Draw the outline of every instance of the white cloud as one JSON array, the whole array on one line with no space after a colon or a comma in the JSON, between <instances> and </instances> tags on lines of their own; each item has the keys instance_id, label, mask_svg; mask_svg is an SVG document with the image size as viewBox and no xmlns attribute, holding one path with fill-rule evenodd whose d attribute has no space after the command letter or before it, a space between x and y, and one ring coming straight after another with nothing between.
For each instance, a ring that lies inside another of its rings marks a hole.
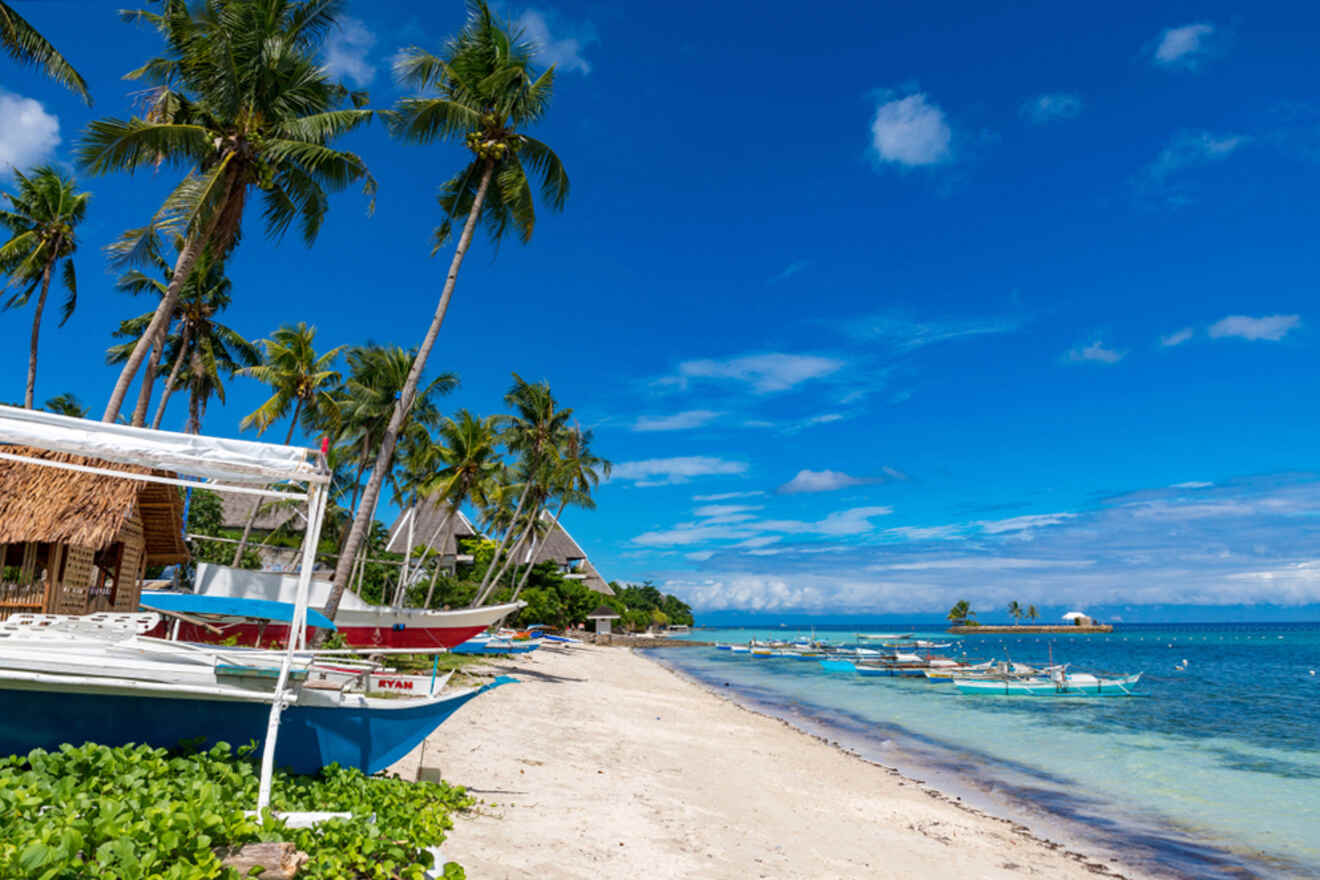
<instances>
[{"instance_id":1,"label":"white cloud","mask_svg":"<svg viewBox=\"0 0 1320 880\"><path fill-rule=\"evenodd\" d=\"M1250 140L1247 136L1232 134L1218 134L1205 131L1185 131L1177 134L1147 169L1147 175L1154 181L1162 181L1174 173L1187 168L1203 166L1226 159Z\"/></svg>"},{"instance_id":2,"label":"white cloud","mask_svg":"<svg viewBox=\"0 0 1320 880\"><path fill-rule=\"evenodd\" d=\"M1066 361L1076 363L1083 363L1088 362L1110 364L1118 363L1127 353L1106 347L1101 340L1097 340L1088 345L1075 347L1067 352L1065 356Z\"/></svg>"},{"instance_id":3,"label":"white cloud","mask_svg":"<svg viewBox=\"0 0 1320 880\"><path fill-rule=\"evenodd\" d=\"M868 480L851 476L845 473L831 470L814 471L804 468L794 478L779 487L776 491L781 494L792 494L826 492L866 484Z\"/></svg>"},{"instance_id":4,"label":"white cloud","mask_svg":"<svg viewBox=\"0 0 1320 880\"><path fill-rule=\"evenodd\" d=\"M1182 489L1197 489L1208 488L1214 485L1212 482L1196 481L1189 481L1175 484L1174 484L1169 488Z\"/></svg>"},{"instance_id":5,"label":"white cloud","mask_svg":"<svg viewBox=\"0 0 1320 880\"><path fill-rule=\"evenodd\" d=\"M714 556L714 551L698 551L685 554L685 558L699 562L708 560Z\"/></svg>"},{"instance_id":6,"label":"white cloud","mask_svg":"<svg viewBox=\"0 0 1320 880\"><path fill-rule=\"evenodd\" d=\"M0 152L0 176L8 175L14 167L23 172L47 159L60 142L58 117L47 112L40 102L0 89Z\"/></svg>"},{"instance_id":7,"label":"white cloud","mask_svg":"<svg viewBox=\"0 0 1320 880\"><path fill-rule=\"evenodd\" d=\"M1158 65L1172 68L1195 69L1208 54L1211 40L1215 33L1215 28L1211 23L1200 22L1164 30L1160 36L1153 52L1153 61Z\"/></svg>"},{"instance_id":8,"label":"white cloud","mask_svg":"<svg viewBox=\"0 0 1320 880\"><path fill-rule=\"evenodd\" d=\"M700 507L693 511L695 515L704 518L719 518L742 514L762 509L760 506L744 505L725 505L713 504Z\"/></svg>"},{"instance_id":9,"label":"white cloud","mask_svg":"<svg viewBox=\"0 0 1320 880\"><path fill-rule=\"evenodd\" d=\"M769 279L769 283L774 283L785 280L805 269L811 265L811 261L807 260L795 260L781 271Z\"/></svg>"},{"instance_id":10,"label":"white cloud","mask_svg":"<svg viewBox=\"0 0 1320 880\"><path fill-rule=\"evenodd\" d=\"M1225 317L1210 327L1208 333L1213 338L1235 337L1255 341L1278 341L1300 324L1300 315L1276 315L1258 317L1238 315Z\"/></svg>"},{"instance_id":11,"label":"white cloud","mask_svg":"<svg viewBox=\"0 0 1320 880\"><path fill-rule=\"evenodd\" d=\"M962 536L964 532L963 527L955 525L945 525L930 527L913 527L907 526L890 528L883 531L885 535L908 541L947 540L958 538Z\"/></svg>"},{"instance_id":12,"label":"white cloud","mask_svg":"<svg viewBox=\"0 0 1320 880\"><path fill-rule=\"evenodd\" d=\"M847 334L860 340L881 342L899 353L905 353L929 345L969 337L1009 333L1018 330L1023 320L1015 317L1000 317L964 320L920 321L898 312L882 312L849 321L842 327Z\"/></svg>"},{"instance_id":13,"label":"white cloud","mask_svg":"<svg viewBox=\"0 0 1320 880\"><path fill-rule=\"evenodd\" d=\"M658 417L639 417L632 427L632 431L643 432L656 432L685 430L697 428L707 424L723 414L719 412L708 410L690 410L668 416Z\"/></svg>"},{"instance_id":14,"label":"white cloud","mask_svg":"<svg viewBox=\"0 0 1320 880\"><path fill-rule=\"evenodd\" d=\"M640 486L651 486L684 483L695 477L717 475L737 475L745 473L748 468L747 463L704 456L686 456L624 462L614 465L610 479L631 481Z\"/></svg>"},{"instance_id":15,"label":"white cloud","mask_svg":"<svg viewBox=\"0 0 1320 880\"><path fill-rule=\"evenodd\" d=\"M660 380L664 384L685 386L689 379L705 379L728 380L749 384L756 393L768 393L788 390L804 382L829 375L844 367L844 361L826 357L780 353L741 356L725 360L705 359L687 361L680 364L678 376Z\"/></svg>"},{"instance_id":16,"label":"white cloud","mask_svg":"<svg viewBox=\"0 0 1320 880\"><path fill-rule=\"evenodd\" d=\"M1042 94L1027 100L1022 106L1021 111L1023 116L1033 123L1042 124L1054 121L1076 118L1080 114L1082 107L1081 99L1075 94L1059 92Z\"/></svg>"},{"instance_id":17,"label":"white cloud","mask_svg":"<svg viewBox=\"0 0 1320 880\"><path fill-rule=\"evenodd\" d=\"M376 42L376 37L360 20L349 17L340 17L326 41L324 69L329 76L338 79L350 79L357 87L365 87L375 78L376 67L368 62L367 55Z\"/></svg>"},{"instance_id":18,"label":"white cloud","mask_svg":"<svg viewBox=\"0 0 1320 880\"><path fill-rule=\"evenodd\" d=\"M1160 341L1161 347L1173 347L1181 345L1191 339L1194 335L1194 330L1189 327L1177 331L1171 334L1161 337Z\"/></svg>"},{"instance_id":19,"label":"white cloud","mask_svg":"<svg viewBox=\"0 0 1320 880\"><path fill-rule=\"evenodd\" d=\"M586 47L597 40L594 28L590 24L570 29L575 33L557 37L552 35L546 14L534 9L529 9L521 14L516 22L526 40L535 46L538 60L555 67L560 71L576 71L587 75L592 71L591 65L582 55ZM556 21L556 29L560 29L563 23Z\"/></svg>"},{"instance_id":20,"label":"white cloud","mask_svg":"<svg viewBox=\"0 0 1320 880\"><path fill-rule=\"evenodd\" d=\"M634 537L632 543L649 547L691 546L720 541L739 541L738 547L763 547L777 541L765 540L778 533L796 536L854 536L873 531L872 518L892 514L892 508L885 506L869 506L837 511L818 521L782 520L757 520L742 513L677 524L671 528L649 531Z\"/></svg>"},{"instance_id":21,"label":"white cloud","mask_svg":"<svg viewBox=\"0 0 1320 880\"><path fill-rule=\"evenodd\" d=\"M694 501L705 502L711 502L760 496L766 493L761 490L752 490L692 496Z\"/></svg>"},{"instance_id":22,"label":"white cloud","mask_svg":"<svg viewBox=\"0 0 1320 880\"><path fill-rule=\"evenodd\" d=\"M952 132L941 109L928 101L925 93L916 93L903 98L889 101L878 106L871 128L873 152L880 160L907 166L930 166L952 159Z\"/></svg>"},{"instance_id":23,"label":"white cloud","mask_svg":"<svg viewBox=\"0 0 1320 880\"><path fill-rule=\"evenodd\" d=\"M1053 513L1049 514L1026 515L995 521L979 521L975 524L986 534L1000 534L1022 532L1055 525L1061 524L1075 518L1078 514L1070 513Z\"/></svg>"}]
</instances>

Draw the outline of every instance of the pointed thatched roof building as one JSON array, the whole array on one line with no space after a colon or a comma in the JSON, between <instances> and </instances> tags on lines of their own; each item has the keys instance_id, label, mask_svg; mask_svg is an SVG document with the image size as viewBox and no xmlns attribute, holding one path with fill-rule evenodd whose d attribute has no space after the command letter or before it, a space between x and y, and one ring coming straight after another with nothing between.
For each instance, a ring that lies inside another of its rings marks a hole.
<instances>
[{"instance_id":1,"label":"pointed thatched roof building","mask_svg":"<svg viewBox=\"0 0 1320 880\"><path fill-rule=\"evenodd\" d=\"M190 557L183 536L183 503L177 487L0 458L0 614L0 618L18 611L75 614L97 611L137 611L141 576L147 566L184 562ZM4 452L29 458L128 473L149 474L148 469L111 463L99 459L5 445Z\"/></svg>"},{"instance_id":2,"label":"pointed thatched roof building","mask_svg":"<svg viewBox=\"0 0 1320 880\"><path fill-rule=\"evenodd\" d=\"M458 539L476 537L479 533L461 510L449 516L446 507L429 502L423 502L412 509L415 522L411 523L413 548L418 549L431 546L440 554L442 560L471 562L470 558L460 554ZM386 548L388 552L403 554L407 548L410 524L407 519L410 511L404 510L390 527L390 541Z\"/></svg>"},{"instance_id":3,"label":"pointed thatched roof building","mask_svg":"<svg viewBox=\"0 0 1320 880\"><path fill-rule=\"evenodd\" d=\"M522 551L519 562L526 562L530 556L535 563L554 562L566 579L582 581L588 588L603 595L614 595L612 588L591 562L583 549L572 537L561 522L556 524L550 513L542 511L541 521L549 531L540 536L535 547Z\"/></svg>"}]
</instances>

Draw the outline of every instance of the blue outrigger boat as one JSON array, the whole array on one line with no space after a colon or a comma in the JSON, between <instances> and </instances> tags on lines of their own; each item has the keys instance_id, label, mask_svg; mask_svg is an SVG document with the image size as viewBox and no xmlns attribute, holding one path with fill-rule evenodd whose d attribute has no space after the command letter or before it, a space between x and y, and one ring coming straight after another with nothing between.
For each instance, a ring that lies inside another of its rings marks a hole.
<instances>
[{"instance_id":1,"label":"blue outrigger boat","mask_svg":"<svg viewBox=\"0 0 1320 880\"><path fill-rule=\"evenodd\" d=\"M344 652L307 650L309 588L327 503L330 473L322 453L306 449L137 428L0 406L0 458L25 467L61 469L60 492L94 496L107 478L304 501L308 509L296 593L289 618L287 648L275 651L175 642L142 635L160 623L159 614L21 615L0 622L0 754L90 740L111 745L139 742L168 747L194 739L259 744L262 757L257 809L269 807L273 769L277 764L308 773L332 762L374 773L402 757L472 698L511 679L448 694L434 694L434 677L424 697L380 698L369 693L371 666L329 659Z\"/></svg>"}]
</instances>

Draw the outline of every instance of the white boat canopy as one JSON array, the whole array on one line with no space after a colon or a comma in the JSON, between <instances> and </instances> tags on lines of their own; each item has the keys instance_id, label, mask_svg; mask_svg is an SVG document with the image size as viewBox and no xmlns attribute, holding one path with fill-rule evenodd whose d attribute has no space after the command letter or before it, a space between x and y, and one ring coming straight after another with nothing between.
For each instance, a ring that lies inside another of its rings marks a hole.
<instances>
[{"instance_id":1,"label":"white boat canopy","mask_svg":"<svg viewBox=\"0 0 1320 880\"><path fill-rule=\"evenodd\" d=\"M218 438L120 425L0 405L0 443L22 445L58 452L98 458L111 462L173 471L195 477L232 483L265 485L285 481L327 484L330 476L319 451L236 439Z\"/></svg>"}]
</instances>

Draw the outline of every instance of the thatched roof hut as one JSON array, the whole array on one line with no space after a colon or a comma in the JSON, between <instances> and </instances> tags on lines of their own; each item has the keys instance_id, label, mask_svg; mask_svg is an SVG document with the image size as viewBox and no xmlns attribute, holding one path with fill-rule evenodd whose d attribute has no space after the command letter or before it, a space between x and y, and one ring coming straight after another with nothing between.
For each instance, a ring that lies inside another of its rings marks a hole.
<instances>
[{"instance_id":1,"label":"thatched roof hut","mask_svg":"<svg viewBox=\"0 0 1320 880\"><path fill-rule=\"evenodd\" d=\"M147 563L155 566L186 561L190 555L182 535L183 502L177 487L0 459L0 544L31 542L71 544L102 550L113 542L136 512L141 514ZM111 463L102 460L23 447L4 447L6 452L31 458L140 474L152 473L148 469ZM174 476L157 470L159 476Z\"/></svg>"},{"instance_id":2,"label":"thatched roof hut","mask_svg":"<svg viewBox=\"0 0 1320 880\"><path fill-rule=\"evenodd\" d=\"M0 461L0 615L19 610L52 613L82 613L102 610L133 611L137 608L141 575L147 566L184 562L190 557L183 536L182 500L177 487L6 459ZM172 475L87 457L16 446L2 446L3 452L27 458L128 473Z\"/></svg>"},{"instance_id":3,"label":"thatched roof hut","mask_svg":"<svg viewBox=\"0 0 1320 880\"><path fill-rule=\"evenodd\" d=\"M548 512L543 512L541 519L548 531L540 537L532 554L534 563L551 562L556 564L565 578L580 581L594 592L608 596L614 595L613 590L592 563L584 550L567 531L562 522L556 523ZM525 560L528 551L524 551L520 560Z\"/></svg>"}]
</instances>

